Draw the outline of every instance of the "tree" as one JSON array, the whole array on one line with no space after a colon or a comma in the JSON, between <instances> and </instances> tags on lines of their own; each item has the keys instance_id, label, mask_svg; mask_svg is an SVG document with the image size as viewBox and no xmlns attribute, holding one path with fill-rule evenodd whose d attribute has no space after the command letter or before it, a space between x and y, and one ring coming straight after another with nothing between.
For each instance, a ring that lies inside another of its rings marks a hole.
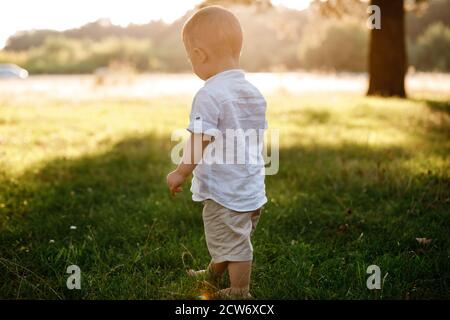
<instances>
[{"instance_id":1,"label":"tree","mask_svg":"<svg viewBox=\"0 0 450 320\"><path fill-rule=\"evenodd\" d=\"M298 48L298 55L302 68L312 70L362 72L366 70L368 34L365 26L358 21L348 21L330 20L322 22L320 27L315 26L316 34L309 34L301 38L301 44Z\"/></svg>"},{"instance_id":2,"label":"tree","mask_svg":"<svg viewBox=\"0 0 450 320\"><path fill-rule=\"evenodd\" d=\"M370 5L377 5L381 10L381 29L372 29L370 35L368 67L369 77L369 88L367 94L372 95L391 96L406 97L405 86L405 79L408 63L407 52L406 48L405 11L409 10L422 11L426 8L429 2L428 0L370 0ZM352 13L348 6L349 3L366 2L368 0L320 0L321 6L330 7L336 13L340 14L343 12L348 14ZM449 0L442 0L442 7L446 6L445 1Z\"/></svg>"},{"instance_id":3,"label":"tree","mask_svg":"<svg viewBox=\"0 0 450 320\"><path fill-rule=\"evenodd\" d=\"M406 40L405 39L405 1L403 0L370 0L370 5L379 6L381 15L381 29L373 28L370 32L370 37L368 55L369 88L366 95L394 96L406 97L405 86L405 78L407 67ZM347 14L353 14L353 7L367 1L359 0L315 0L315 4L319 6L325 15L341 16ZM406 0L409 3L415 0ZM416 1L421 2L424 0L417 0Z\"/></svg>"},{"instance_id":4,"label":"tree","mask_svg":"<svg viewBox=\"0 0 450 320\"><path fill-rule=\"evenodd\" d=\"M368 70L369 74L369 88L367 94L372 95L391 96L406 97L405 86L405 78L407 67L407 60L405 36L405 23L404 0L371 0L371 5L379 6L381 10L381 29L372 28L370 37Z\"/></svg>"},{"instance_id":5,"label":"tree","mask_svg":"<svg viewBox=\"0 0 450 320\"><path fill-rule=\"evenodd\" d=\"M413 58L415 58L415 64L419 70L430 70L444 72L450 72L450 27L445 26L442 22L437 22L430 25L418 38L417 42L414 47L414 51Z\"/></svg>"}]
</instances>

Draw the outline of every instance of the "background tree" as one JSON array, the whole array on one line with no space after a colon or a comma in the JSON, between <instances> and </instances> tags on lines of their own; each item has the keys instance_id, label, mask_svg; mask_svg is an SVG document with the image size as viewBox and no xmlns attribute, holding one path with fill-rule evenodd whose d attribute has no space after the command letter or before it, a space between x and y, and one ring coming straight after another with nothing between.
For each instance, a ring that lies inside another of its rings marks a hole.
<instances>
[{"instance_id":1,"label":"background tree","mask_svg":"<svg viewBox=\"0 0 450 320\"><path fill-rule=\"evenodd\" d=\"M405 23L404 0L371 0L371 5L379 6L381 10L381 29L372 28L370 38L368 71L370 76L369 81L368 95L395 96L406 97L405 86L405 77L408 64L407 60L405 34Z\"/></svg>"},{"instance_id":2,"label":"background tree","mask_svg":"<svg viewBox=\"0 0 450 320\"><path fill-rule=\"evenodd\" d=\"M375 5L381 8L381 29L372 29L370 33L368 60L369 86L367 94L372 95L391 96L406 97L405 84L405 76L407 71L408 63L406 44L405 15L405 10L410 9L420 10L428 0L370 0L370 5ZM352 10L350 6L358 2L368 2L361 0L315 0L316 3L321 6L324 12L330 12L336 15L350 14Z\"/></svg>"}]
</instances>

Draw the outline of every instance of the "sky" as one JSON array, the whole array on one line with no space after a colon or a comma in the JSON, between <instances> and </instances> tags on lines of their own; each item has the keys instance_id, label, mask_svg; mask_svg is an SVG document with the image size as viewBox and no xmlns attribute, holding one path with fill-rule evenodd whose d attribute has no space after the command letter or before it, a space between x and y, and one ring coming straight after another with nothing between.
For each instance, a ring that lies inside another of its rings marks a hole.
<instances>
[{"instance_id":1,"label":"sky","mask_svg":"<svg viewBox=\"0 0 450 320\"><path fill-rule=\"evenodd\" d=\"M147 23L152 20L161 19L169 23L174 21L202 0L2 0L0 15L0 49L4 47L7 38L18 31L36 29L47 29L62 30L74 28L102 18L109 18L112 23L125 26L131 23ZM280 5L301 10L309 5L310 0L272 0L273 5Z\"/></svg>"}]
</instances>

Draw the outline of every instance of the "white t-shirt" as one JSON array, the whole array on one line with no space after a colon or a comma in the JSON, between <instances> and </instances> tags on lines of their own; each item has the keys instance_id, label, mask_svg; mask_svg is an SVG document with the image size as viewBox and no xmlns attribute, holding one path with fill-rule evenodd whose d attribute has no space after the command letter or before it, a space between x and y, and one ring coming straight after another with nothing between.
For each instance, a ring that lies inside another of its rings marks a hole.
<instances>
[{"instance_id":1,"label":"white t-shirt","mask_svg":"<svg viewBox=\"0 0 450 320\"><path fill-rule=\"evenodd\" d=\"M262 154L263 138L264 131L267 127L266 115L266 102L259 90L246 80L244 73L240 68L221 72L206 80L204 85L198 92L193 101L188 130L194 133L202 133L216 137L205 151L203 159L194 170L191 188L193 201L200 201L211 199L225 207L240 212L252 211L257 209L267 202L264 179L264 162Z\"/></svg>"}]
</instances>

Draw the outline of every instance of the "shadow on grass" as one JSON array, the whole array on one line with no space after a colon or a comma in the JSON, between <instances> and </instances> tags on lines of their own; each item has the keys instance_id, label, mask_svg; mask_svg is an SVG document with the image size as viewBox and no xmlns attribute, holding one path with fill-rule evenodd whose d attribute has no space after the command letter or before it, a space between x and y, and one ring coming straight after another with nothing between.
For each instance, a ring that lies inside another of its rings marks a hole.
<instances>
[{"instance_id":1,"label":"shadow on grass","mask_svg":"<svg viewBox=\"0 0 450 320\"><path fill-rule=\"evenodd\" d=\"M425 104L429 110L433 112L433 116L429 118L429 120L422 124L426 127L426 131L423 137L425 140L436 139L444 141L448 140L450 132L450 102L448 101L437 100L421 99L412 99L412 101L419 103Z\"/></svg>"},{"instance_id":2,"label":"shadow on grass","mask_svg":"<svg viewBox=\"0 0 450 320\"><path fill-rule=\"evenodd\" d=\"M435 111L447 113L445 114L450 115L450 101L443 101L429 100L425 100L425 102L430 109Z\"/></svg>"},{"instance_id":3,"label":"shadow on grass","mask_svg":"<svg viewBox=\"0 0 450 320\"><path fill-rule=\"evenodd\" d=\"M2 210L2 230L0 237L0 298L81 298L166 299L193 298L198 294L184 275L184 267L205 267L209 260L204 240L200 205L191 202L188 187L175 201L169 197L165 183L166 173L175 166L169 162L171 144L167 137L144 135L123 140L106 152L73 159L56 159L26 173L16 181L5 177L1 188L6 206ZM365 272L362 266L377 262L390 266L389 274L397 274L396 282L385 285L384 297L403 298L411 292L419 297L443 297L448 291L449 262L445 259L450 225L446 208L449 195L448 180L432 168L428 173L411 172L405 164L413 158L414 153L400 148L378 148L349 144L349 145L297 147L281 150L280 174L267 178L268 203L255 236L255 296L261 298L374 298L364 287L365 277L359 278L354 275ZM79 265L83 273L83 289L79 292L65 290L66 269L69 264ZM415 236L425 236L439 239L428 248L417 247ZM412 264L410 252L421 260Z\"/></svg>"},{"instance_id":4,"label":"shadow on grass","mask_svg":"<svg viewBox=\"0 0 450 320\"><path fill-rule=\"evenodd\" d=\"M78 293L65 290L65 268L71 264L79 265L84 273L95 275L91 280L87 275L85 284L90 280L95 297L115 297L104 286L111 276L130 276L120 281L130 286L120 295L120 285L109 284L108 288L123 298L138 296L142 297L169 295L158 290L154 280L167 281L168 273L161 277L160 273L169 268L174 277L176 271L182 270L181 256L185 249L181 246L184 238L191 247L200 247L201 218L186 192L175 201L169 197L165 182L166 173L174 167L169 159L170 140L153 135L126 138L108 151L73 159L56 159L28 171L19 178L2 177L0 201L5 207L0 208L2 227L0 243L5 244L0 247L0 297L55 297L55 291L66 298L78 294L89 298L88 290ZM140 266L149 271L146 280L131 277ZM137 285L136 281L149 282L146 291L133 293L132 287Z\"/></svg>"}]
</instances>

